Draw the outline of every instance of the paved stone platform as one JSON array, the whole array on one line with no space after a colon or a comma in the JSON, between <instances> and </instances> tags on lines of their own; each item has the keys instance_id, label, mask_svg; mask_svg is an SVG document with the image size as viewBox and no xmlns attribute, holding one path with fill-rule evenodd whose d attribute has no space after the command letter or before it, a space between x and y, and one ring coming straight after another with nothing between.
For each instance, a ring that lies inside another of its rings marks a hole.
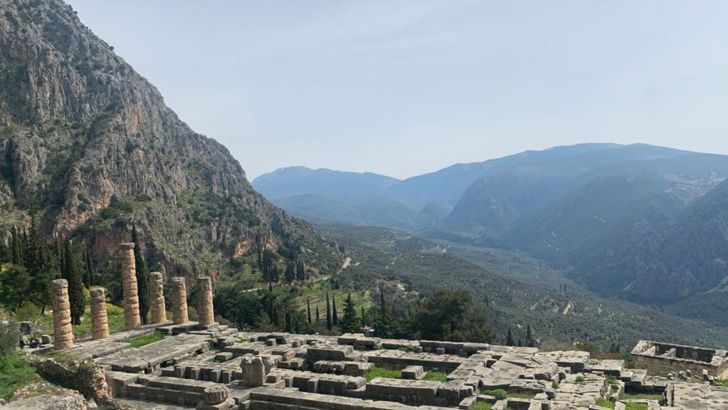
<instances>
[{"instance_id":1,"label":"paved stone platform","mask_svg":"<svg viewBox=\"0 0 728 410\"><path fill-rule=\"evenodd\" d=\"M104 341L83 342L68 351L77 357L90 358L107 367L106 378L115 396L132 402L173 408L291 410L323 409L342 410L379 409L383 410L414 409L472 408L479 402L487 402L495 409L559 410L564 409L598 409L595 404L597 399L628 401L631 393L650 395L649 409L728 409L728 388L711 385L708 378L702 383L656 377L643 369L627 369L623 360L598 360L581 351L542 352L537 349L484 344L376 339L357 334L340 336L298 335L283 333L243 332L217 325L202 330L182 327L171 329L163 340L133 349L120 337ZM379 369L402 371L402 379L379 377L367 381L367 372ZM435 369L446 372L445 380L426 380L427 372ZM501 388L507 397L500 400L490 394Z\"/></svg>"}]
</instances>

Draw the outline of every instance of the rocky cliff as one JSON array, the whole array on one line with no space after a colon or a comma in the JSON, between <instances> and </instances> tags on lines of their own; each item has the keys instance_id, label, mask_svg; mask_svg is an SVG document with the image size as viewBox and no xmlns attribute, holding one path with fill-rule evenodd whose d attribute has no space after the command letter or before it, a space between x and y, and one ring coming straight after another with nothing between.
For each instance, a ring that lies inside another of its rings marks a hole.
<instances>
[{"instance_id":1,"label":"rocky cliff","mask_svg":"<svg viewBox=\"0 0 728 410\"><path fill-rule=\"evenodd\" d=\"M127 239L131 223L140 228L147 255L169 269L187 274L197 271L217 271L230 257L242 255L257 246L266 246L287 255L300 254L313 267L325 268L336 264L336 252L305 223L289 216L253 191L240 165L221 144L193 131L168 108L158 90L113 52L113 48L97 37L79 21L72 7L58 0L0 0L0 206L3 216L0 227L3 232L12 224L23 224L36 216L47 232L70 234L92 245L97 257L102 259L121 239Z\"/></svg>"}]
</instances>

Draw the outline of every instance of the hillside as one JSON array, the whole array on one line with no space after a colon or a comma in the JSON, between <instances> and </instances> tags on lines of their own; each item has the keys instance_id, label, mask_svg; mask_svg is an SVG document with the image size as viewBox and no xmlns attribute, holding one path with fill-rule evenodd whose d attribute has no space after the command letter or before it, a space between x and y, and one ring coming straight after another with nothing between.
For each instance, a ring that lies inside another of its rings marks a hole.
<instances>
[{"instance_id":1,"label":"hillside","mask_svg":"<svg viewBox=\"0 0 728 410\"><path fill-rule=\"evenodd\" d=\"M27 225L32 217L37 219L45 232L71 235L93 248L95 258L102 262L121 240L127 240L132 223L141 231L145 249L152 265L162 265L167 271L193 275L201 271L221 272L230 258L244 254L256 247L266 247L287 255L300 254L310 266L322 269L338 265L337 256L307 223L286 214L253 190L241 166L222 145L191 130L165 103L159 92L79 21L72 8L58 0L38 2L6 0L0 1L0 193L0 204L4 216L1 227L4 232L12 225Z\"/></svg>"},{"instance_id":2,"label":"hillside","mask_svg":"<svg viewBox=\"0 0 728 410\"><path fill-rule=\"evenodd\" d=\"M590 340L605 348L614 343L625 347L633 345L638 339L666 340L689 344L725 346L728 335L727 329L709 325L703 322L676 317L650 308L626 302L615 303L607 298L602 298L563 278L538 262L514 253L500 253L492 256L490 262L468 250L433 242L399 231L376 227L355 227L333 224L319 224L318 227L325 236L341 245L352 260L352 264L340 274L339 282L357 288L368 288L378 279L403 281L407 288L426 294L442 289L464 289L470 291L475 301L485 308L499 338L503 337L509 328L518 334L530 324L542 342L551 339L563 342ZM479 264L467 262L463 256Z\"/></svg>"}]
</instances>

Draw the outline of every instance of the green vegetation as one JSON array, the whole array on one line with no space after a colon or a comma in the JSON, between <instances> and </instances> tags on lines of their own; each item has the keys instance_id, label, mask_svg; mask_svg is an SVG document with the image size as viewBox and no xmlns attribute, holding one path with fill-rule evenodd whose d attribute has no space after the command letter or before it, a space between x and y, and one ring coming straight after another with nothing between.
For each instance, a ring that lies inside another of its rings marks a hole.
<instances>
[{"instance_id":1,"label":"green vegetation","mask_svg":"<svg viewBox=\"0 0 728 410\"><path fill-rule=\"evenodd\" d=\"M584 383L585 380L583 376L582 375L578 375L577 377L576 375L575 381L577 384L581 384Z\"/></svg>"},{"instance_id":2,"label":"green vegetation","mask_svg":"<svg viewBox=\"0 0 728 410\"><path fill-rule=\"evenodd\" d=\"M7 400L12 396L13 392L35 378L35 369L16 353L0 354L0 399Z\"/></svg>"},{"instance_id":3,"label":"green vegetation","mask_svg":"<svg viewBox=\"0 0 728 410\"><path fill-rule=\"evenodd\" d=\"M502 389L497 389L493 390L487 390L483 392L483 394L494 397L495 398L499 400L503 400L507 398L508 395L506 391Z\"/></svg>"},{"instance_id":4,"label":"green vegetation","mask_svg":"<svg viewBox=\"0 0 728 410\"><path fill-rule=\"evenodd\" d=\"M432 371L428 371L425 375L424 380L438 381L443 382L447 381L447 375L449 374L441 371L434 370Z\"/></svg>"},{"instance_id":5,"label":"green vegetation","mask_svg":"<svg viewBox=\"0 0 728 410\"><path fill-rule=\"evenodd\" d=\"M127 340L131 345L131 346L136 348L144 346L161 340L165 338L164 334L160 332L154 332L147 335L138 336Z\"/></svg>"},{"instance_id":6,"label":"green vegetation","mask_svg":"<svg viewBox=\"0 0 728 410\"><path fill-rule=\"evenodd\" d=\"M715 382L717 384L724 387L728 387L728 379L716 379Z\"/></svg>"},{"instance_id":7,"label":"green vegetation","mask_svg":"<svg viewBox=\"0 0 728 410\"><path fill-rule=\"evenodd\" d=\"M392 370L380 367L374 367L364 375L367 381L370 381L375 378L386 378L401 379L401 371L397 370Z\"/></svg>"},{"instance_id":8,"label":"green vegetation","mask_svg":"<svg viewBox=\"0 0 728 410\"><path fill-rule=\"evenodd\" d=\"M648 406L646 403L628 402L624 402L625 406L626 406L626 410L648 410Z\"/></svg>"},{"instance_id":9,"label":"green vegetation","mask_svg":"<svg viewBox=\"0 0 728 410\"><path fill-rule=\"evenodd\" d=\"M492 404L482 401L477 401L473 407L472 406L471 410L489 410L492 408Z\"/></svg>"},{"instance_id":10,"label":"green vegetation","mask_svg":"<svg viewBox=\"0 0 728 410\"><path fill-rule=\"evenodd\" d=\"M595 403L597 405L601 407L613 409L615 408L615 403L609 400L603 399L597 399Z\"/></svg>"}]
</instances>

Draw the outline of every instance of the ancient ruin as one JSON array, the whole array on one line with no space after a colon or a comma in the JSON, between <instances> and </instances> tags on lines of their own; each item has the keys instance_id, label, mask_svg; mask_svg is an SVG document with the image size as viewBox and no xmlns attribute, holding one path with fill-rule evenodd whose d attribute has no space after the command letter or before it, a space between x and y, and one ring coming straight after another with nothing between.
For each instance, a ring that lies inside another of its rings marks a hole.
<instances>
[{"instance_id":1,"label":"ancient ruin","mask_svg":"<svg viewBox=\"0 0 728 410\"><path fill-rule=\"evenodd\" d=\"M53 290L53 315L54 345L55 349L66 349L74 346L74 336L72 327L70 305L68 290L68 282L64 279L57 279L52 282Z\"/></svg>"},{"instance_id":2,"label":"ancient ruin","mask_svg":"<svg viewBox=\"0 0 728 410\"><path fill-rule=\"evenodd\" d=\"M149 276L149 296L151 308L151 323L155 324L164 323L167 319L166 312L166 308L163 290L164 286L163 274L159 272L152 272Z\"/></svg>"},{"instance_id":3,"label":"ancient ruin","mask_svg":"<svg viewBox=\"0 0 728 410\"><path fill-rule=\"evenodd\" d=\"M94 287L90 289L90 308L92 323L92 339L103 339L109 336L108 318L107 317L105 292L104 288L98 287Z\"/></svg>"},{"instance_id":4,"label":"ancient ruin","mask_svg":"<svg viewBox=\"0 0 728 410\"><path fill-rule=\"evenodd\" d=\"M187 303L186 282L184 277L171 278L172 290L173 323L176 325L186 324L189 320L188 315Z\"/></svg>"},{"instance_id":5,"label":"ancient ruin","mask_svg":"<svg viewBox=\"0 0 728 410\"><path fill-rule=\"evenodd\" d=\"M697 347L640 340L631 353L635 358L637 365L641 368L647 369L652 374L666 376L670 375L689 374L696 377L702 377L704 374L721 378L728 377L728 353L724 350L709 349Z\"/></svg>"},{"instance_id":6,"label":"ancient ruin","mask_svg":"<svg viewBox=\"0 0 728 410\"><path fill-rule=\"evenodd\" d=\"M198 280L198 293L199 307L198 305L199 326L204 327L214 325L213 295L212 283L210 277L200 277Z\"/></svg>"},{"instance_id":7,"label":"ancient ruin","mask_svg":"<svg viewBox=\"0 0 728 410\"><path fill-rule=\"evenodd\" d=\"M141 321L138 294L138 287L136 277L136 269L133 243L120 243L122 270L122 276L123 298L125 317L125 325L127 330L138 329L141 325Z\"/></svg>"},{"instance_id":8,"label":"ancient ruin","mask_svg":"<svg viewBox=\"0 0 728 410\"><path fill-rule=\"evenodd\" d=\"M726 378L726 351L645 341L640 341L632 352L637 368L627 368L624 360L593 358L585 351L541 351L537 348L505 346L482 343L384 339L361 333L332 336L281 333L245 332L214 322L212 283L209 277L199 278L199 322L188 322L185 279L172 278L174 323L166 322L162 274L154 273L150 277L153 324L109 335L105 310L103 289L93 288L91 294L93 339L73 344L66 280L54 280L54 310L56 347L77 360L92 360L105 369L105 378L115 398L134 405L156 403L185 408L209 409L302 410L324 409L337 410L392 410L452 408L467 409L475 408L540 410L603 409L599 404L612 403L609 408L625 408L626 403L638 403L650 410L663 408L698 409L728 408L728 389L717 382L717 377ZM129 338L160 332L163 339L138 347L132 347ZM125 279L133 270L133 253L125 252Z\"/></svg>"}]
</instances>

